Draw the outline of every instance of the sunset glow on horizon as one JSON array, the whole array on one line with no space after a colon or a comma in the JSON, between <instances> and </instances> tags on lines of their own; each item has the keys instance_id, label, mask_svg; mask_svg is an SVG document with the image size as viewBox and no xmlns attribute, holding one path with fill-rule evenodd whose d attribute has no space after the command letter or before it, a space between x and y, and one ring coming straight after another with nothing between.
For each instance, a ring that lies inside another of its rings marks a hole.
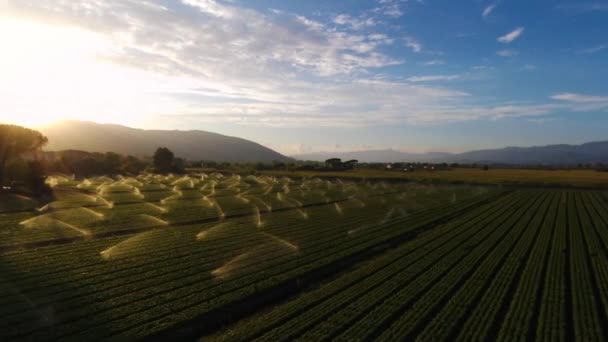
<instances>
[{"instance_id":1,"label":"sunset glow on horizon","mask_svg":"<svg viewBox=\"0 0 608 342\"><path fill-rule=\"evenodd\" d=\"M69 119L121 124L141 128L174 129L201 129L255 140L288 154L333 149L355 150L363 148L417 150L488 148L500 146L582 142L601 139L608 123L607 48L601 28L608 29L605 7L556 0L549 3L446 2L383 0L370 0L348 5L338 2L276 3L266 0L238 1L207 0L71 1L8 0L0 3L0 121L33 126ZM540 16L544 19L542 27L533 25ZM436 26L438 16L444 19Z\"/></svg>"},{"instance_id":2,"label":"sunset glow on horizon","mask_svg":"<svg viewBox=\"0 0 608 342\"><path fill-rule=\"evenodd\" d=\"M28 20L18 20L0 16L0 40L5 48L0 56L0 87L2 95L0 102L0 108L11 108L0 113L0 121L35 127L69 119L142 126L153 115L160 114L163 109L167 110L174 109L173 105L163 108L162 89L162 77L140 70L126 67L110 62L114 48L109 40L100 35L78 28L54 25Z\"/></svg>"}]
</instances>

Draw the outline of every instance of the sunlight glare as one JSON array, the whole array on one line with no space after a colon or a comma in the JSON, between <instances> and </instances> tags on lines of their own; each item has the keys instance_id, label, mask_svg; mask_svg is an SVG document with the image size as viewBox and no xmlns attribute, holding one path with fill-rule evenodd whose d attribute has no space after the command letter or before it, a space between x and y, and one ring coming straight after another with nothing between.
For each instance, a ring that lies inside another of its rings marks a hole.
<instances>
[{"instance_id":1,"label":"sunlight glare","mask_svg":"<svg viewBox=\"0 0 608 342\"><path fill-rule=\"evenodd\" d=\"M109 58L117 53L109 39L87 31L67 27L55 26L4 17L0 17L0 41L2 45L0 62L0 121L31 126L38 126L65 119L73 119L141 125L147 114L157 113L170 106L163 106L163 100L153 88L162 83L158 76L134 69L129 69L110 62Z\"/></svg>"}]
</instances>

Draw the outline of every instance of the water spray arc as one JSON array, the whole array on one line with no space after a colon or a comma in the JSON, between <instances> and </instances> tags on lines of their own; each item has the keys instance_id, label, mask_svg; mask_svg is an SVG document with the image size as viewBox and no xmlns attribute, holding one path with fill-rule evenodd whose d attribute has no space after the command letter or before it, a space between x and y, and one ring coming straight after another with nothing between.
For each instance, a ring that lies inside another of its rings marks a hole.
<instances>
[{"instance_id":1,"label":"water spray arc","mask_svg":"<svg viewBox=\"0 0 608 342\"><path fill-rule=\"evenodd\" d=\"M286 247L296 252L299 251L299 247L296 245L284 239L283 239L271 234L263 232L262 234L268 237Z\"/></svg>"},{"instance_id":2,"label":"water spray arc","mask_svg":"<svg viewBox=\"0 0 608 342\"><path fill-rule=\"evenodd\" d=\"M244 253L239 255L232 259L222 266L212 271L211 273L214 277L222 279L229 275L240 267L242 261L246 259L250 256L250 253Z\"/></svg>"},{"instance_id":3,"label":"water spray arc","mask_svg":"<svg viewBox=\"0 0 608 342\"><path fill-rule=\"evenodd\" d=\"M141 214L140 217L145 218L152 221L161 226L168 226L169 224L170 223L157 217L146 214Z\"/></svg>"},{"instance_id":4,"label":"water spray arc","mask_svg":"<svg viewBox=\"0 0 608 342\"><path fill-rule=\"evenodd\" d=\"M259 228L263 227L263 220L262 222L260 211L258 207L257 206L253 206L253 208L255 220L256 227Z\"/></svg>"}]
</instances>

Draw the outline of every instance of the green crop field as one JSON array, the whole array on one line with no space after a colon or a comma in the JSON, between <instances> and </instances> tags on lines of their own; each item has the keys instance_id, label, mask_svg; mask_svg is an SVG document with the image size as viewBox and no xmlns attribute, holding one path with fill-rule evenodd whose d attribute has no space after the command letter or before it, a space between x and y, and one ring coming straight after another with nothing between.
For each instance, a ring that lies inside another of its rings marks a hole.
<instances>
[{"instance_id":1,"label":"green crop field","mask_svg":"<svg viewBox=\"0 0 608 342\"><path fill-rule=\"evenodd\" d=\"M348 171L329 172L323 171L297 171L293 172L281 171L265 171L264 174L279 177L283 176L298 177L334 177L353 179L376 180L400 180L430 183L444 183L467 184L545 187L562 187L596 189L608 189L608 173L594 170L579 170L575 169L555 170L518 169L510 168L491 168L486 171L474 168L453 168L455 169L434 171L418 170L411 172L405 172L397 170L390 171L371 169L359 169Z\"/></svg>"},{"instance_id":2,"label":"green crop field","mask_svg":"<svg viewBox=\"0 0 608 342\"><path fill-rule=\"evenodd\" d=\"M1 197L0 216L0 340L120 340L147 339L223 341L418 340L424 341L485 340L575 340L608 341L608 193L597 190L570 190L422 184L277 176L228 176L200 173L182 177L175 176L103 177L81 180L58 176L49 180L55 191L56 201L43 205L27 197L12 195Z\"/></svg>"}]
</instances>

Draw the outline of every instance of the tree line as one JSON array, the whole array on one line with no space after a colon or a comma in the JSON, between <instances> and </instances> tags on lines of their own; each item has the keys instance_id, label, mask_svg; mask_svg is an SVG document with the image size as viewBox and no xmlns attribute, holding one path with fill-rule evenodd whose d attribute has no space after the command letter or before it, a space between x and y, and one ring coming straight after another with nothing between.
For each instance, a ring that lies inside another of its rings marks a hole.
<instances>
[{"instance_id":1,"label":"tree line","mask_svg":"<svg viewBox=\"0 0 608 342\"><path fill-rule=\"evenodd\" d=\"M136 175L146 171L158 173L185 173L186 164L184 160L176 157L167 147L159 147L151 158L140 158L133 156L125 156L112 152L101 153L72 150L53 152L43 152L42 148L48 143L48 138L38 131L15 125L0 124L0 192L18 192L39 197L52 196L52 190L46 183L46 175L55 173L72 174L78 178L82 178L103 175Z\"/></svg>"}]
</instances>

